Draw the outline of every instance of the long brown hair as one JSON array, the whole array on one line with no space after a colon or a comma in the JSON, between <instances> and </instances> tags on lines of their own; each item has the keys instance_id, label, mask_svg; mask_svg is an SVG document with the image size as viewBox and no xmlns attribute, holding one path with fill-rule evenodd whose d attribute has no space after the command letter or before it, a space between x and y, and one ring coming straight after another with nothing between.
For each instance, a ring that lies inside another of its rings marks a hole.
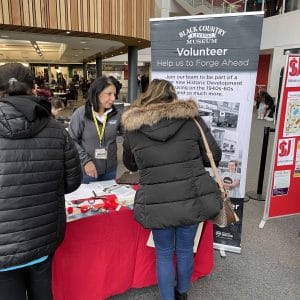
<instances>
[{"instance_id":1,"label":"long brown hair","mask_svg":"<svg viewBox=\"0 0 300 300\"><path fill-rule=\"evenodd\" d=\"M172 102L177 99L177 95L174 87L171 82L161 79L155 79L153 80L152 80L146 92L140 96L134 104L136 106L144 106L152 104L167 102Z\"/></svg>"}]
</instances>

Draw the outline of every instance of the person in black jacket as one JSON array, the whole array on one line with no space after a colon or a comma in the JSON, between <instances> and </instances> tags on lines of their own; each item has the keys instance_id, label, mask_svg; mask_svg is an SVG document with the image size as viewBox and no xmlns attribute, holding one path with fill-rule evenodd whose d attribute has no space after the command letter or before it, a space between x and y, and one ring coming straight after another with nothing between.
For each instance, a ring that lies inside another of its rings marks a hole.
<instances>
[{"instance_id":1,"label":"person in black jacket","mask_svg":"<svg viewBox=\"0 0 300 300\"><path fill-rule=\"evenodd\" d=\"M32 95L33 79L30 69L21 64L13 63L0 66L0 90L6 94L0 100L0 236L0 298L7 300L42 300L52 300L51 281L51 259L55 251L64 238L66 217L64 194L72 192L81 184L81 172L80 163L77 151L68 133L51 115L51 103Z\"/></svg>"},{"instance_id":2,"label":"person in black jacket","mask_svg":"<svg viewBox=\"0 0 300 300\"><path fill-rule=\"evenodd\" d=\"M209 161L205 153L205 149L193 118L197 118L205 132L216 163L221 160L221 151L209 130L202 119L198 115L198 108L194 100L179 101L172 84L168 81L155 79L151 83L146 93L142 95L130 109L124 112L122 119L125 132L123 146L123 163L129 170L134 172L138 170L140 175L140 187L136 194L134 208L135 219L145 228L152 229L156 252L158 282L162 300L174 300L174 292L177 299L186 299L193 268L193 249L194 239L198 224L217 215L222 207L222 201L216 184L204 167L209 165ZM177 284L174 291L175 273L173 262L174 249L176 254L177 272Z\"/></svg>"},{"instance_id":3,"label":"person in black jacket","mask_svg":"<svg viewBox=\"0 0 300 300\"><path fill-rule=\"evenodd\" d=\"M117 135L122 131L121 126L120 113L114 105L116 99L120 90L120 84L117 84L117 79L108 78L105 76L96 78L90 87L88 94L88 101L82 106L75 111L71 118L68 131L76 146L80 157L83 173L83 183L86 184L96 181L112 180L116 177L117 169Z\"/></svg>"},{"instance_id":4,"label":"person in black jacket","mask_svg":"<svg viewBox=\"0 0 300 300\"><path fill-rule=\"evenodd\" d=\"M264 102L266 107L265 108L265 112L264 119L268 121L273 121L275 109L275 105L273 97L269 95L266 91L261 91L260 94L260 100Z\"/></svg>"}]
</instances>

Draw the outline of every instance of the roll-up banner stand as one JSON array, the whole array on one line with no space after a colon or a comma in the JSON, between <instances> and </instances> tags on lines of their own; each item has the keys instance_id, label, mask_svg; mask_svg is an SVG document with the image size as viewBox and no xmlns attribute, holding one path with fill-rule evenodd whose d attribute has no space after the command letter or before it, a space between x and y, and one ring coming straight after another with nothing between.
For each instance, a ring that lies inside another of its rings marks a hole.
<instances>
[{"instance_id":1,"label":"roll-up banner stand","mask_svg":"<svg viewBox=\"0 0 300 300\"><path fill-rule=\"evenodd\" d=\"M262 228L268 219L299 214L300 212L300 146L300 55L291 55L287 56L284 72L284 76L281 91L275 135L269 182L267 193L264 215L259 227Z\"/></svg>"},{"instance_id":2,"label":"roll-up banner stand","mask_svg":"<svg viewBox=\"0 0 300 300\"><path fill-rule=\"evenodd\" d=\"M194 99L198 104L200 114L210 128L223 153L219 166L219 170L225 185L230 191L230 196L241 221L237 224L222 229L215 226L214 231L214 247L224 255L224 251L241 252L241 238L243 207L243 200L245 193L246 173L256 78L263 18L263 12L253 12L249 13L225 14L150 19L151 39L152 79L156 78L170 80L175 87L179 99Z\"/></svg>"}]
</instances>

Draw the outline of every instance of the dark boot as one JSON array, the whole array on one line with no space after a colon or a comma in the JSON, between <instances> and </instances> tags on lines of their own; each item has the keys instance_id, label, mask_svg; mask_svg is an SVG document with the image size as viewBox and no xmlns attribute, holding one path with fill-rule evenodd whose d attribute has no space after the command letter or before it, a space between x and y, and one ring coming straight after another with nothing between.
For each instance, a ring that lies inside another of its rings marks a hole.
<instances>
[{"instance_id":1,"label":"dark boot","mask_svg":"<svg viewBox=\"0 0 300 300\"><path fill-rule=\"evenodd\" d=\"M188 298L187 293L179 293L175 288L175 300L187 300Z\"/></svg>"}]
</instances>

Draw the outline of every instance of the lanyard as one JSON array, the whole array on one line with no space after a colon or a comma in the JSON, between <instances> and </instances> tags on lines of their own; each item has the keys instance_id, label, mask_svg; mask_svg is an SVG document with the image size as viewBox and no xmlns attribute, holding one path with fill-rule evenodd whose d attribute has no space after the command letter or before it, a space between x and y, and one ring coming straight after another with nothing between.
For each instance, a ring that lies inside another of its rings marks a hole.
<instances>
[{"instance_id":1,"label":"lanyard","mask_svg":"<svg viewBox=\"0 0 300 300\"><path fill-rule=\"evenodd\" d=\"M100 131L98 123L96 117L95 111L92 108L92 112L93 120L94 121L97 132L99 138L100 144L101 145L104 134L105 128L106 126L107 117L106 113L103 117L103 119L101 131Z\"/></svg>"}]
</instances>

